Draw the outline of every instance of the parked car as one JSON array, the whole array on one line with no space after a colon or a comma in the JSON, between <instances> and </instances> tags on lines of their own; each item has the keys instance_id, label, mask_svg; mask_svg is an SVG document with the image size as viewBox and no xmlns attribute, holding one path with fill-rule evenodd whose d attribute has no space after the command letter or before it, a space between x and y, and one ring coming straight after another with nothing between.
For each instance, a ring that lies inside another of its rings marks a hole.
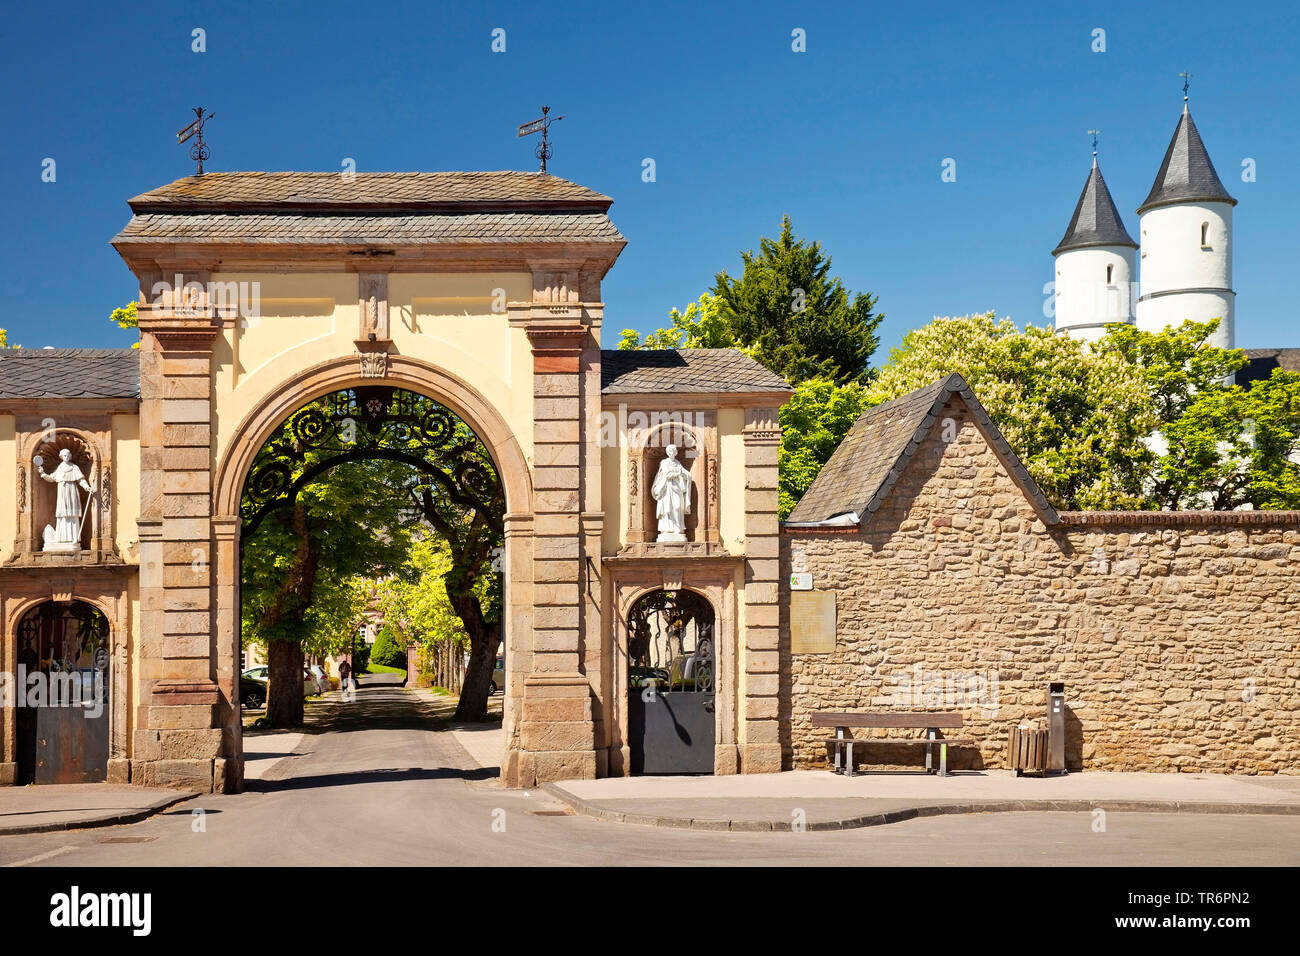
<instances>
[{"instance_id":1,"label":"parked car","mask_svg":"<svg viewBox=\"0 0 1300 956\"><path fill-rule=\"evenodd\" d=\"M246 680L250 680L261 685L263 690L263 701L269 685L269 667L261 666L246 670L241 676L241 683ZM303 672L303 697L309 697L323 693L321 685L313 673L305 666ZM328 680L324 684L328 688ZM243 694L241 686L241 699Z\"/></svg>"},{"instance_id":2,"label":"parked car","mask_svg":"<svg viewBox=\"0 0 1300 956\"><path fill-rule=\"evenodd\" d=\"M267 696L267 688L265 683L249 676L241 676L240 683L240 700L243 707L251 710L265 708Z\"/></svg>"},{"instance_id":3,"label":"parked car","mask_svg":"<svg viewBox=\"0 0 1300 956\"><path fill-rule=\"evenodd\" d=\"M495 661L491 679L489 686L489 694L495 694L499 691L504 692L505 686L505 666L503 657L498 657Z\"/></svg>"},{"instance_id":4,"label":"parked car","mask_svg":"<svg viewBox=\"0 0 1300 956\"><path fill-rule=\"evenodd\" d=\"M322 666L318 665L310 665L308 669L323 693L327 692L331 688L330 679Z\"/></svg>"}]
</instances>

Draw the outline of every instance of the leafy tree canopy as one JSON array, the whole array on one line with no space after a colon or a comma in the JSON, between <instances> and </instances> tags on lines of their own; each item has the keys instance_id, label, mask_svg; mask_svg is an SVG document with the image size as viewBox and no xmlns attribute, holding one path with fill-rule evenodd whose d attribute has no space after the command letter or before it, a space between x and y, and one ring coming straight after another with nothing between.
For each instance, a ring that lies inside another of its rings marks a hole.
<instances>
[{"instance_id":1,"label":"leafy tree canopy","mask_svg":"<svg viewBox=\"0 0 1300 956\"><path fill-rule=\"evenodd\" d=\"M830 275L831 259L818 244L795 237L789 216L785 216L778 239L761 238L759 252L742 252L743 273L736 279L724 271L717 274L713 291L719 318L739 343L751 350L756 360L794 384L816 377L826 377L839 384L870 379L870 359L880 344L877 329L884 315L873 311L877 298L867 293L849 294L839 278Z\"/></svg>"},{"instance_id":2,"label":"leafy tree canopy","mask_svg":"<svg viewBox=\"0 0 1300 956\"><path fill-rule=\"evenodd\" d=\"M642 340L635 329L624 329L617 347L622 350L645 349L710 348L743 348L720 311L718 299L709 293L702 293L697 302L690 303L684 312L672 308L669 314L670 326L648 334Z\"/></svg>"},{"instance_id":3,"label":"leafy tree canopy","mask_svg":"<svg viewBox=\"0 0 1300 956\"><path fill-rule=\"evenodd\" d=\"M113 310L109 319L123 329L134 330L139 328L138 315L138 303L134 299L126 305ZM140 348L138 339L132 344L132 348Z\"/></svg>"},{"instance_id":4,"label":"leafy tree canopy","mask_svg":"<svg viewBox=\"0 0 1300 956\"><path fill-rule=\"evenodd\" d=\"M864 386L855 382L840 386L826 378L812 378L796 385L791 400L780 410L781 438L779 453L779 517L785 520L866 406L866 391Z\"/></svg>"},{"instance_id":5,"label":"leafy tree canopy","mask_svg":"<svg viewBox=\"0 0 1300 956\"><path fill-rule=\"evenodd\" d=\"M1142 478L1154 457L1143 441L1156 424L1141 371L1115 350L1094 351L1081 341L1029 324L1024 329L991 313L938 319L907 334L865 393L867 407L894 399L957 372L964 377L1028 470L1054 504L1065 509L1123 509L1143 505Z\"/></svg>"}]
</instances>

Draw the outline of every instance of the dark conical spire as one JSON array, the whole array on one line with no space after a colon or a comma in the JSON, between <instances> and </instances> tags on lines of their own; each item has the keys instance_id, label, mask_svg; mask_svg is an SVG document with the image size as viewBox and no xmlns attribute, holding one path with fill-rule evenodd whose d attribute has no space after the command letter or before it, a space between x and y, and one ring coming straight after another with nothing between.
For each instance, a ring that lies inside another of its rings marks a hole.
<instances>
[{"instance_id":1,"label":"dark conical spire","mask_svg":"<svg viewBox=\"0 0 1300 956\"><path fill-rule=\"evenodd\" d=\"M1236 201L1227 191L1219 178L1206 150L1196 126L1185 102L1183 111L1149 195L1137 211L1141 214L1151 207L1181 202L1218 201L1234 205Z\"/></svg>"},{"instance_id":2,"label":"dark conical spire","mask_svg":"<svg viewBox=\"0 0 1300 956\"><path fill-rule=\"evenodd\" d=\"M1092 167L1064 237L1052 253L1054 256L1071 249L1094 246L1115 245L1137 248L1137 244L1127 232L1099 168L1094 151Z\"/></svg>"}]
</instances>

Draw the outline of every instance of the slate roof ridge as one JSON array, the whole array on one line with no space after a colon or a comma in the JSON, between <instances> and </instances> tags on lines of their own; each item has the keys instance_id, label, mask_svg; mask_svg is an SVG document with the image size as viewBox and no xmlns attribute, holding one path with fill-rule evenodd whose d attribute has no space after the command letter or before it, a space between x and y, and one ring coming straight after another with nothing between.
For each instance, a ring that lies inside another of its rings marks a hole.
<instances>
[{"instance_id":1,"label":"slate roof ridge","mask_svg":"<svg viewBox=\"0 0 1300 956\"><path fill-rule=\"evenodd\" d=\"M1060 517L1004 438L960 373L951 373L943 379L892 400L864 410L786 521L790 524L811 524L856 511L863 526L883 503L904 472L914 454L939 421L939 414L952 395L960 395L985 439L1046 524L1059 524ZM888 436L892 444L883 450L873 474L870 460L860 462L862 449L874 447L864 442L873 427L883 432L896 415L902 418L897 435ZM816 494L819 483L845 486L845 491L824 501ZM850 492L846 481L862 474L867 485Z\"/></svg>"},{"instance_id":2,"label":"slate roof ridge","mask_svg":"<svg viewBox=\"0 0 1300 956\"><path fill-rule=\"evenodd\" d=\"M1206 201L1224 202L1234 206L1238 203L1226 190L1215 169L1186 103L1149 194L1137 210L1139 214L1158 206L1185 202Z\"/></svg>"},{"instance_id":3,"label":"slate roof ridge","mask_svg":"<svg viewBox=\"0 0 1300 956\"><path fill-rule=\"evenodd\" d=\"M349 179L336 172L280 171L248 171L214 172L183 178L135 196L127 201L134 213L157 213L266 212L282 214L313 209L331 214L349 211L483 211L497 209L607 211L614 201L609 197L566 179L541 173L501 170L497 171L396 172L355 173Z\"/></svg>"},{"instance_id":4,"label":"slate roof ridge","mask_svg":"<svg viewBox=\"0 0 1300 956\"><path fill-rule=\"evenodd\" d=\"M1064 236L1052 252L1053 256L1072 249L1096 246L1118 245L1138 248L1138 245L1127 231L1102 174L1095 153L1092 166Z\"/></svg>"}]
</instances>

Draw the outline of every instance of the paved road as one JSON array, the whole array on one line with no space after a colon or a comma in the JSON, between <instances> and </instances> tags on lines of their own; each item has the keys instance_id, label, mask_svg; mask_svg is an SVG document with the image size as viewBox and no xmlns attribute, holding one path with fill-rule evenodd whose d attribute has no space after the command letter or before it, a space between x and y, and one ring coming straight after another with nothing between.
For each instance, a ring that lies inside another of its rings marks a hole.
<instances>
[{"instance_id":1,"label":"paved road","mask_svg":"<svg viewBox=\"0 0 1300 956\"><path fill-rule=\"evenodd\" d=\"M1063 863L1085 865L1300 864L1300 818L1111 813L1104 833L1095 833L1088 813L994 814L930 818L848 832L755 834L691 832L606 823L568 814L544 794L500 790L495 771L480 770L438 719L431 706L398 687L375 682L362 686L357 703L324 705L321 732L302 735L292 752L242 795L198 797L146 822L124 827L0 838L0 864L63 866L89 865L170 866L249 864L323 865L646 864L851 864L926 865ZM196 833L194 810L202 809L204 827Z\"/></svg>"}]
</instances>

